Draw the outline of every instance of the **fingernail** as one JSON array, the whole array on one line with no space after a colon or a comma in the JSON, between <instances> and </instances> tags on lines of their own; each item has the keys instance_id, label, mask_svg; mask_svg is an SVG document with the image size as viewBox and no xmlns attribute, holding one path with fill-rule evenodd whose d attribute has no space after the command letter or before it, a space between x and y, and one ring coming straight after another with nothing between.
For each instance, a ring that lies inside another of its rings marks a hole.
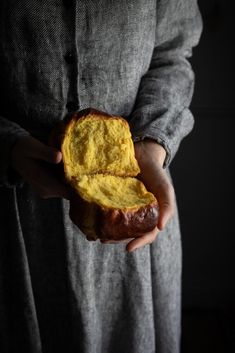
<instances>
[{"instance_id":1,"label":"fingernail","mask_svg":"<svg viewBox=\"0 0 235 353\"><path fill-rule=\"evenodd\" d=\"M133 252L139 248L136 247L130 250L129 251L129 252Z\"/></svg>"},{"instance_id":2,"label":"fingernail","mask_svg":"<svg viewBox=\"0 0 235 353\"><path fill-rule=\"evenodd\" d=\"M166 222L164 221L160 221L162 222L157 225L157 226L160 231L164 229L165 225Z\"/></svg>"}]
</instances>

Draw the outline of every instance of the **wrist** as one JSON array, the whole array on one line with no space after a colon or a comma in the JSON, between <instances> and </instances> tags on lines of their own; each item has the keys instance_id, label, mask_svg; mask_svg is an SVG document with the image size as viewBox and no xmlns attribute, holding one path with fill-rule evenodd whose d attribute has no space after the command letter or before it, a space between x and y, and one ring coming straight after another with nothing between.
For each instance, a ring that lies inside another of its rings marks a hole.
<instances>
[{"instance_id":1,"label":"wrist","mask_svg":"<svg viewBox=\"0 0 235 353\"><path fill-rule=\"evenodd\" d=\"M149 138L144 139L144 140L134 143L136 157L139 163L144 164L149 160L149 158L156 163L162 167L163 167L164 162L166 157L166 152L165 148L154 140Z\"/></svg>"}]
</instances>

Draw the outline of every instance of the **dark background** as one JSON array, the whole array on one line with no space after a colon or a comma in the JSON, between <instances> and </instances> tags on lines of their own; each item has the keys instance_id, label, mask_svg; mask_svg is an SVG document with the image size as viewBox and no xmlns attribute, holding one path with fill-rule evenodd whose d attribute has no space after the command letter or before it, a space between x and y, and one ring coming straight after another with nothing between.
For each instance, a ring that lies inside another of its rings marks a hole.
<instances>
[{"instance_id":1,"label":"dark background","mask_svg":"<svg viewBox=\"0 0 235 353\"><path fill-rule=\"evenodd\" d=\"M203 18L204 28L200 43L194 50L191 61L196 77L195 92L191 107L195 120L195 127L191 134L182 141L180 148L171 166L180 214L183 244L183 351L192 353L197 352L228 352L232 345L235 353L235 311L235 235L234 226L235 222L234 207L235 191L234 187L235 175L235 159L234 154L235 132L235 18L233 8L233 1L225 0L200 0L199 4Z\"/></svg>"}]
</instances>

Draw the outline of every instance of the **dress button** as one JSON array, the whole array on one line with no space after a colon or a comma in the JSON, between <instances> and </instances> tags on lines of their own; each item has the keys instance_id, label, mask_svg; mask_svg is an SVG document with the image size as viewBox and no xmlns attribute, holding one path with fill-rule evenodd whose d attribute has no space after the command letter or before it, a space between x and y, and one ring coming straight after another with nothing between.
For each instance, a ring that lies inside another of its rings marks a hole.
<instances>
[{"instance_id":1,"label":"dress button","mask_svg":"<svg viewBox=\"0 0 235 353\"><path fill-rule=\"evenodd\" d=\"M73 6L73 0L62 0L64 6L69 9L70 8Z\"/></svg>"},{"instance_id":2,"label":"dress button","mask_svg":"<svg viewBox=\"0 0 235 353\"><path fill-rule=\"evenodd\" d=\"M71 101L67 103L66 106L66 107L69 113L70 112L77 111L79 107L78 103L74 102L75 101Z\"/></svg>"},{"instance_id":3,"label":"dress button","mask_svg":"<svg viewBox=\"0 0 235 353\"><path fill-rule=\"evenodd\" d=\"M76 62L76 58L74 54L71 52L67 52L69 53L66 53L64 57L66 62L69 64L74 64Z\"/></svg>"}]
</instances>

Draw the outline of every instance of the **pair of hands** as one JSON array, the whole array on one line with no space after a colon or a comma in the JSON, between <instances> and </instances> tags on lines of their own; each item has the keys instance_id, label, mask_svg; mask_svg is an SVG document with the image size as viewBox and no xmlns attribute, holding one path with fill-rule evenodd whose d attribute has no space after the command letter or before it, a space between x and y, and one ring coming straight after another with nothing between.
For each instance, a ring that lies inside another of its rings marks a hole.
<instances>
[{"instance_id":1,"label":"pair of hands","mask_svg":"<svg viewBox=\"0 0 235 353\"><path fill-rule=\"evenodd\" d=\"M55 166L62 162L62 153L54 148L48 146L42 143L30 135L19 138L12 149L11 160L12 167L22 176L25 181L29 183L38 194L43 198L61 197L69 200L71 191L70 187L60 181L56 175ZM143 140L145 141L135 143L135 155L141 170L140 179L145 185L147 189L155 195L159 203L159 216L158 223L155 229L150 232L144 234L140 237L118 241L102 240L102 244L127 243L126 250L130 252L142 247L153 242L156 238L159 231L163 229L168 221L173 215L174 211L174 189L163 167L162 168L166 153L163 147L155 142L150 140Z\"/></svg>"}]
</instances>

